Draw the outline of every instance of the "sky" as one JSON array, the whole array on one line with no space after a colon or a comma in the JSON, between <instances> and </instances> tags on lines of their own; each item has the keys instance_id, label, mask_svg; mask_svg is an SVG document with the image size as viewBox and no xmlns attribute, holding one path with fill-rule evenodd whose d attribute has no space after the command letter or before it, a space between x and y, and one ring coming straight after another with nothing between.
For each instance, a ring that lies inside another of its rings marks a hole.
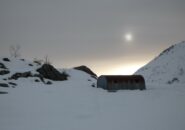
<instances>
[{"instance_id":1,"label":"sky","mask_svg":"<svg viewBox=\"0 0 185 130\"><path fill-rule=\"evenodd\" d=\"M161 51L174 44L185 40L185 0L0 0L0 56L10 56L9 50L10 46L21 45L20 52L22 58L33 60L34 58L43 59L47 56L53 65L59 68L69 68L81 65L85 65L92 69L97 75L108 74L131 74L157 56ZM129 41L125 40L125 34L129 34L134 38Z\"/></svg>"}]
</instances>

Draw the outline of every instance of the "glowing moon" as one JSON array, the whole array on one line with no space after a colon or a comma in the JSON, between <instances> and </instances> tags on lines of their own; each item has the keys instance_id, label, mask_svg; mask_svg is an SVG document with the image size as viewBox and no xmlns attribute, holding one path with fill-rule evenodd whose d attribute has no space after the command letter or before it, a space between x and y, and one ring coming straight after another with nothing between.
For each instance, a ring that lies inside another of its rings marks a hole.
<instances>
[{"instance_id":1,"label":"glowing moon","mask_svg":"<svg viewBox=\"0 0 185 130\"><path fill-rule=\"evenodd\" d=\"M124 37L127 42L129 42L133 40L133 35L131 33L127 33L127 35L126 33Z\"/></svg>"}]
</instances>

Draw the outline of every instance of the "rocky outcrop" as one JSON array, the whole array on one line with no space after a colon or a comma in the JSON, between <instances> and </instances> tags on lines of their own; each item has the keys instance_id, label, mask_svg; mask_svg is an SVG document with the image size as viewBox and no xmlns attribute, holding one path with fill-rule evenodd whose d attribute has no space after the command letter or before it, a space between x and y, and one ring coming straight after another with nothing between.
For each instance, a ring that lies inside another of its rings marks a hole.
<instances>
[{"instance_id":1,"label":"rocky outcrop","mask_svg":"<svg viewBox=\"0 0 185 130\"><path fill-rule=\"evenodd\" d=\"M5 69L7 69L5 65L2 63L0 63L0 68Z\"/></svg>"},{"instance_id":2,"label":"rocky outcrop","mask_svg":"<svg viewBox=\"0 0 185 130\"><path fill-rule=\"evenodd\" d=\"M0 87L9 87L9 85L5 83L0 83Z\"/></svg>"},{"instance_id":3,"label":"rocky outcrop","mask_svg":"<svg viewBox=\"0 0 185 130\"><path fill-rule=\"evenodd\" d=\"M46 84L52 84L52 82L45 82L45 78L48 79L52 80L59 81L67 80L68 75L64 73L61 73L51 65L47 64L44 64L41 68L37 69L37 72L40 74L33 74L33 73L29 71L25 72L21 72L21 73L19 72L14 74L10 77L7 79L12 80L12 79L16 80L20 78L24 78L33 77L39 78L40 80L41 81ZM39 82L39 80L37 80L34 82ZM3 75L4 73L4 71L2 71ZM1 70L0 72L1 73Z\"/></svg>"},{"instance_id":4,"label":"rocky outcrop","mask_svg":"<svg viewBox=\"0 0 185 130\"><path fill-rule=\"evenodd\" d=\"M49 64L43 64L41 68L37 69L37 72L39 72L39 74L43 76L45 78L50 79L56 81L60 81L67 80L68 75L65 73L61 73L51 65Z\"/></svg>"},{"instance_id":5,"label":"rocky outcrop","mask_svg":"<svg viewBox=\"0 0 185 130\"><path fill-rule=\"evenodd\" d=\"M8 94L8 92L0 91L0 94Z\"/></svg>"},{"instance_id":6,"label":"rocky outcrop","mask_svg":"<svg viewBox=\"0 0 185 130\"><path fill-rule=\"evenodd\" d=\"M11 72L7 70L1 70L0 72L0 76L1 75L9 74Z\"/></svg>"},{"instance_id":7,"label":"rocky outcrop","mask_svg":"<svg viewBox=\"0 0 185 130\"><path fill-rule=\"evenodd\" d=\"M97 75L90 69L87 67L83 65L82 66L74 67L74 69L83 71L89 74L94 78L97 79Z\"/></svg>"},{"instance_id":8,"label":"rocky outcrop","mask_svg":"<svg viewBox=\"0 0 185 130\"><path fill-rule=\"evenodd\" d=\"M17 84L12 82L8 82L10 85L17 86Z\"/></svg>"},{"instance_id":9,"label":"rocky outcrop","mask_svg":"<svg viewBox=\"0 0 185 130\"><path fill-rule=\"evenodd\" d=\"M18 78L22 78L35 77L40 78L40 80L44 83L45 83L44 78L41 74L32 74L29 70L28 72L18 73L13 74L9 79L11 80L12 79L17 80Z\"/></svg>"},{"instance_id":10,"label":"rocky outcrop","mask_svg":"<svg viewBox=\"0 0 185 130\"><path fill-rule=\"evenodd\" d=\"M3 58L3 61L9 62L11 61L7 58Z\"/></svg>"},{"instance_id":11,"label":"rocky outcrop","mask_svg":"<svg viewBox=\"0 0 185 130\"><path fill-rule=\"evenodd\" d=\"M33 77L32 73L29 71L28 72L18 73L13 74L9 79L12 79L17 80L17 79L22 77L23 78Z\"/></svg>"}]
</instances>

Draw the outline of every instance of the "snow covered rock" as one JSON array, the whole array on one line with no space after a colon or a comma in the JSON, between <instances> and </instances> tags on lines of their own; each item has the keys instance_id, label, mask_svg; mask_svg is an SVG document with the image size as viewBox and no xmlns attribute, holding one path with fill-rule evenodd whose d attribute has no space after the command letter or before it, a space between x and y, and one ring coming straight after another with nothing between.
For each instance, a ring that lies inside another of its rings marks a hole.
<instances>
[{"instance_id":1,"label":"snow covered rock","mask_svg":"<svg viewBox=\"0 0 185 130\"><path fill-rule=\"evenodd\" d=\"M97 78L97 75L90 69L86 66L82 65L83 66L74 67L74 69L86 72L86 73L91 75L92 77Z\"/></svg>"},{"instance_id":2,"label":"snow covered rock","mask_svg":"<svg viewBox=\"0 0 185 130\"><path fill-rule=\"evenodd\" d=\"M0 83L0 87L9 87L8 84L4 83Z\"/></svg>"},{"instance_id":3,"label":"snow covered rock","mask_svg":"<svg viewBox=\"0 0 185 130\"><path fill-rule=\"evenodd\" d=\"M7 69L3 63L0 63L0 68L5 69Z\"/></svg>"},{"instance_id":4,"label":"snow covered rock","mask_svg":"<svg viewBox=\"0 0 185 130\"><path fill-rule=\"evenodd\" d=\"M0 75L4 75L10 73L8 70L1 70L0 73Z\"/></svg>"},{"instance_id":5,"label":"snow covered rock","mask_svg":"<svg viewBox=\"0 0 185 130\"><path fill-rule=\"evenodd\" d=\"M36 70L43 76L43 77L49 79L57 81L60 81L67 80L68 75L64 73L61 73L51 65L49 64L45 64L43 65L42 66L42 67Z\"/></svg>"},{"instance_id":6,"label":"snow covered rock","mask_svg":"<svg viewBox=\"0 0 185 130\"><path fill-rule=\"evenodd\" d=\"M44 85L44 84L51 85L57 83L54 81L67 81L72 82L75 84L78 82L87 82L91 87L91 84L95 84L96 83L96 79L91 76L94 75L95 75L89 68L85 67L83 69L84 69L90 73L91 71L91 75L86 72L82 72L81 70L71 69L56 69L54 66L47 64L38 63L34 61L28 61L24 59L12 58L6 58L2 57L1 59L0 57L0 79L1 89L3 88L1 87L6 87L7 85L11 87L20 86L20 83L21 85L23 81L26 82L33 84L33 86L41 84ZM81 69L82 69L82 68L78 68Z\"/></svg>"},{"instance_id":7,"label":"snow covered rock","mask_svg":"<svg viewBox=\"0 0 185 130\"><path fill-rule=\"evenodd\" d=\"M17 79L22 77L25 78L32 77L32 75L30 71L27 72L19 73L17 73L13 74L10 78L10 79L14 79L17 80Z\"/></svg>"},{"instance_id":8,"label":"snow covered rock","mask_svg":"<svg viewBox=\"0 0 185 130\"><path fill-rule=\"evenodd\" d=\"M8 58L3 58L3 61L10 62L10 59Z\"/></svg>"},{"instance_id":9,"label":"snow covered rock","mask_svg":"<svg viewBox=\"0 0 185 130\"><path fill-rule=\"evenodd\" d=\"M163 51L160 55L143 67L137 71L134 73L138 75L138 74L143 75L147 83L167 84L185 84L185 41L182 42L177 44L176 44L170 47Z\"/></svg>"}]
</instances>

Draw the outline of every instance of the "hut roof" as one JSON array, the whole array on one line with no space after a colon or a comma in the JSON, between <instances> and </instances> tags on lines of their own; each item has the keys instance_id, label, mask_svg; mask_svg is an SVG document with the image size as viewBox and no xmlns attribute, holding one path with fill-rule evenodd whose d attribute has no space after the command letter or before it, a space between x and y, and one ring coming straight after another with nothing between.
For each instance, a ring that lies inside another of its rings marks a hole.
<instances>
[{"instance_id":1,"label":"hut roof","mask_svg":"<svg viewBox=\"0 0 185 130\"><path fill-rule=\"evenodd\" d=\"M135 79L142 81L144 81L144 79L142 75L103 75L99 77L105 77L108 81L113 80L123 81L124 80L132 80L130 79L135 80L137 80Z\"/></svg>"}]
</instances>

